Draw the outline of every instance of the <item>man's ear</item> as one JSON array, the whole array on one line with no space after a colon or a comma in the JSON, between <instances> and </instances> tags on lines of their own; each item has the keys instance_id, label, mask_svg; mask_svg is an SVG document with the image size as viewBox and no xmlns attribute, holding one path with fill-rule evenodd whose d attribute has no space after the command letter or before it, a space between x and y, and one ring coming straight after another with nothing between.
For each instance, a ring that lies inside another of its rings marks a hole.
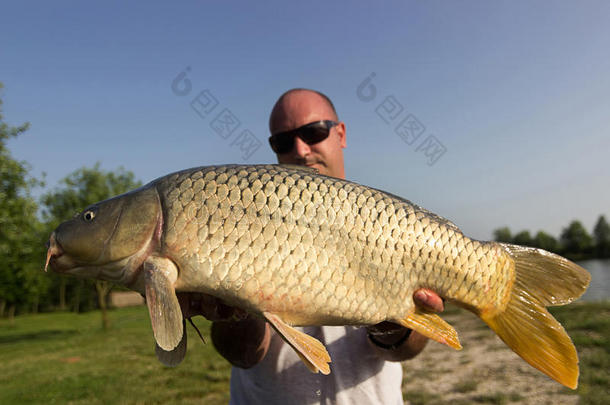
<instances>
[{"instance_id":1,"label":"man's ear","mask_svg":"<svg viewBox=\"0 0 610 405\"><path fill-rule=\"evenodd\" d=\"M345 148L346 146L346 128L345 124L342 121L337 124L336 129L338 134L340 138L340 144L341 148Z\"/></svg>"}]
</instances>

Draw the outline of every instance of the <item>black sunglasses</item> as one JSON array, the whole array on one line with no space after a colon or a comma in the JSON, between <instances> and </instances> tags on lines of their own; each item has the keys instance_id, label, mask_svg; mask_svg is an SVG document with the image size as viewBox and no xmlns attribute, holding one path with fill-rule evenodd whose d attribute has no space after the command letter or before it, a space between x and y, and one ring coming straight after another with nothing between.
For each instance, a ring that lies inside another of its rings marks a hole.
<instances>
[{"instance_id":1,"label":"black sunglasses","mask_svg":"<svg viewBox=\"0 0 610 405\"><path fill-rule=\"evenodd\" d=\"M289 131L282 132L274 134L269 137L269 142L272 149L276 154L283 154L289 152L293 149L295 136L297 136L310 146L326 139L329 135L330 129L338 124L337 122L328 120L322 120L307 124Z\"/></svg>"}]
</instances>

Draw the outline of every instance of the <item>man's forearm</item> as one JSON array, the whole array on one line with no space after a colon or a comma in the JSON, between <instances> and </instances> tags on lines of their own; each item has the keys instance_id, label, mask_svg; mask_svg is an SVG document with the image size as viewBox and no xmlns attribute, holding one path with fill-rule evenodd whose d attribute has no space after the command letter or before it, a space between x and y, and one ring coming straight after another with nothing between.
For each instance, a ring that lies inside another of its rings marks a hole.
<instances>
[{"instance_id":1,"label":"man's forearm","mask_svg":"<svg viewBox=\"0 0 610 405\"><path fill-rule=\"evenodd\" d=\"M402 361L414 358L425 348L428 338L416 332L393 323L389 322L383 322L368 328L369 338L369 342L379 356L384 359L390 361ZM417 306L431 312L442 312L444 309L444 303L441 297L437 295L434 291L423 288L415 291L413 298Z\"/></svg>"}]
</instances>

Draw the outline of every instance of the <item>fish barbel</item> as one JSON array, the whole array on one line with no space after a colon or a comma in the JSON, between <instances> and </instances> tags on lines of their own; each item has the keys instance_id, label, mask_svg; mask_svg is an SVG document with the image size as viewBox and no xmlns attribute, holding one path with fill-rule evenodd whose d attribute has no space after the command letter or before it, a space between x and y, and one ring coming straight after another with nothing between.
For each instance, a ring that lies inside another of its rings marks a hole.
<instances>
[{"instance_id":1,"label":"fish barbel","mask_svg":"<svg viewBox=\"0 0 610 405\"><path fill-rule=\"evenodd\" d=\"M208 294L265 319L297 353L311 371L328 374L330 358L322 343L292 327L311 325L370 325L385 321L395 322L456 349L461 348L456 331L436 314L426 312L415 305L412 296L416 289L427 288L475 313L500 336L503 341L530 364L569 388L578 386L578 357L570 338L545 307L566 304L579 297L587 287L591 277L584 269L560 256L538 249L466 238L454 224L402 198L363 185L318 174L315 170L287 165L232 165L195 168L167 175L133 191L87 207L81 214L59 226L50 237L47 261L55 271L117 282L145 295L160 361L176 366L186 354L185 325L176 292L198 292Z\"/></svg>"}]
</instances>

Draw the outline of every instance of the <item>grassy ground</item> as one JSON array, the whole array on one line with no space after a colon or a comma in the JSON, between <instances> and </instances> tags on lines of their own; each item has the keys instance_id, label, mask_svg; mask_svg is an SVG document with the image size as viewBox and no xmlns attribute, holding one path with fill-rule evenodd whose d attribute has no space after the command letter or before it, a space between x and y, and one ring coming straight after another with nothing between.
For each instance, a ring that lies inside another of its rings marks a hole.
<instances>
[{"instance_id":1,"label":"grassy ground","mask_svg":"<svg viewBox=\"0 0 610 405\"><path fill-rule=\"evenodd\" d=\"M141 306L110 311L111 329L106 332L101 330L100 313L96 311L80 315L61 313L18 317L13 328L4 320L0 321L0 404L51 403L92 404L120 403L129 404L182 403L226 404L229 398L228 391L230 367L214 350L211 343L204 345L189 324L189 350L183 363L177 368L165 368L155 359L154 344L146 307ZM204 337L209 335L209 324L203 320L197 323Z\"/></svg>"},{"instance_id":2,"label":"grassy ground","mask_svg":"<svg viewBox=\"0 0 610 405\"><path fill-rule=\"evenodd\" d=\"M580 375L578 393L581 399L580 404L608 404L610 400L610 301L603 302L581 304L577 303L566 307L551 308L552 314L559 320L570 335L578 350L580 361Z\"/></svg>"},{"instance_id":3,"label":"grassy ground","mask_svg":"<svg viewBox=\"0 0 610 405\"><path fill-rule=\"evenodd\" d=\"M135 307L111 311L111 329L105 332L100 329L100 313L94 312L80 315L61 313L18 317L12 326L5 320L0 320L0 404L46 403L76 404L115 403L132 404L183 403L227 404L228 399L229 365L215 353L211 343L204 345L189 325L189 346L187 355L182 365L172 369L164 367L155 359L154 345L146 308ZM581 361L581 380L577 393L581 404L603 404L610 396L610 302L600 303L577 304L552 310L566 328L577 346ZM478 395L477 390L494 378L501 380L506 376L491 374L480 383L473 378L462 378L451 388L456 395L471 395L468 403L551 403L547 402L529 402L524 395L503 391ZM444 398L436 392L430 393L410 387L405 390L412 404L443 403ZM209 324L201 319L196 322L205 337L209 336ZM492 333L483 328L476 329L475 335ZM459 323L459 317L471 315L458 312L453 315ZM493 350L509 350L499 347Z\"/></svg>"},{"instance_id":4,"label":"grassy ground","mask_svg":"<svg viewBox=\"0 0 610 405\"><path fill-rule=\"evenodd\" d=\"M524 404L608 404L610 396L610 301L603 303L577 303L563 307L552 308L551 312L565 327L577 347L580 360L580 371L579 388L575 391L565 388L530 366L506 347L497 336L476 317L464 310L449 305L442 317L457 329L464 350L457 352L445 346L432 343L416 359L404 363L403 393L411 405Z\"/></svg>"}]
</instances>

